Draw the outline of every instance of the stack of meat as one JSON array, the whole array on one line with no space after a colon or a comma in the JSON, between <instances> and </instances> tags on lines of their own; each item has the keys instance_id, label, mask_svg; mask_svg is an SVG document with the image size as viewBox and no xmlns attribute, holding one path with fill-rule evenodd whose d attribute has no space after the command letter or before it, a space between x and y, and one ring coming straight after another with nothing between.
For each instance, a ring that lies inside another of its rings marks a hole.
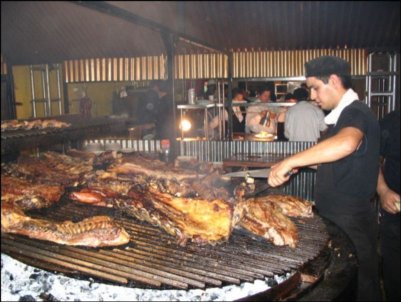
<instances>
[{"instance_id":1,"label":"stack of meat","mask_svg":"<svg viewBox=\"0 0 401 302\"><path fill-rule=\"evenodd\" d=\"M49 128L65 128L71 126L69 125L71 124L52 119L44 120L37 119L39 120L25 121L12 120L2 121L1 124L1 131L18 130L44 129Z\"/></svg>"},{"instance_id":2,"label":"stack of meat","mask_svg":"<svg viewBox=\"0 0 401 302\"><path fill-rule=\"evenodd\" d=\"M189 240L202 244L214 244L228 239L234 227L243 227L255 234L264 238L276 245L288 245L295 248L298 239L296 226L286 215L296 217L312 217L312 208L309 202L293 197L276 195L263 198L244 200L240 197L231 195L227 188L228 184L216 172L209 169L208 174L202 176L197 169L188 170L173 167L160 161L139 156L120 159L106 171L98 171L89 175L85 189L70 194L71 199L95 205L118 207L128 214L163 228L167 232L177 237L179 243L184 244Z\"/></svg>"},{"instance_id":3,"label":"stack of meat","mask_svg":"<svg viewBox=\"0 0 401 302\"><path fill-rule=\"evenodd\" d=\"M41 158L21 157L16 164L6 164L2 172L2 231L23 234L36 238L68 244L79 244L96 246L127 243L129 236L124 230L116 226L110 218L97 217L75 224L68 222L59 223L33 219L25 215L22 210L49 206L60 199L65 187L73 187L78 184L82 185L80 191L71 192L70 199L97 206L115 207L136 218L156 225L177 238L178 242L183 245L189 240L201 244L214 244L228 240L234 228L244 228L256 235L262 237L276 245L296 246L298 239L297 226L287 217L312 217L312 208L309 202L290 196L274 195L244 200L241 194L232 194L231 184L222 178L212 165L204 164L192 165L190 169L174 166L149 157L138 155L116 158L115 154L104 154L99 157L73 150L69 156L47 151ZM104 170L94 169L94 163L113 163ZM238 188L232 191L238 193Z\"/></svg>"},{"instance_id":4,"label":"stack of meat","mask_svg":"<svg viewBox=\"0 0 401 302\"><path fill-rule=\"evenodd\" d=\"M1 232L26 235L32 238L46 240L62 244L75 245L83 245L93 247L126 244L129 240L129 236L125 230L115 224L112 219L106 216L95 216L76 223L69 221L59 222L32 218L25 214L25 210L37 209L48 207L59 201L66 187L76 185L84 174L92 170L92 166L85 161L56 153L48 152L41 158L26 157L20 158L17 164L10 164L2 166L1 183Z\"/></svg>"}]
</instances>

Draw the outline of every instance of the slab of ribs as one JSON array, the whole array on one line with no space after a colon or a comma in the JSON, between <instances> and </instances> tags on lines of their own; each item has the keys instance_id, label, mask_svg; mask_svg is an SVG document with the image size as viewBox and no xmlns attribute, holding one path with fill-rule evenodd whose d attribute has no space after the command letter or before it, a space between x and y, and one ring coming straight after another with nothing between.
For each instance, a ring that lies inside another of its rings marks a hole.
<instances>
[{"instance_id":1,"label":"slab of ribs","mask_svg":"<svg viewBox=\"0 0 401 302\"><path fill-rule=\"evenodd\" d=\"M68 195L72 200L93 205L118 208L129 215L157 226L177 238L177 242L184 246L188 240L200 244L215 244L228 240L234 228L244 228L276 245L285 245L296 247L298 236L297 228L289 217L309 217L313 216L311 203L295 197L280 195L272 195L258 198L244 199L240 195L236 195L228 182L221 177L219 172L211 165L200 164L187 169L162 162L156 159L140 155L113 157L112 163L104 170L94 169L94 156L89 156L79 152L71 152L70 155L47 153L39 159L22 159L12 166L8 166L3 169L7 174L8 182L28 181L37 180L36 185L55 186L53 190L58 193L55 182L62 188L66 186L72 187L78 183L81 187ZM75 230L69 233L76 233L77 237L68 237L66 231L60 236L54 234L72 227L72 222L52 223L50 227L45 220L34 221L19 210L34 201L29 201L29 195L46 202L46 207L61 197L44 197L36 191L27 193L21 192L20 195L26 197L18 200L8 197L12 192L8 189L3 193L2 185L2 231L19 233L41 239L37 234L44 230L52 229L52 236L48 235L48 240L66 244L78 242L83 245L98 246L118 243L129 237L124 230L112 225L112 221L104 221L105 217L96 217L88 224L94 227L87 230L88 221L77 222ZM3 227L3 194L5 194L4 203L4 214L18 221L17 225L10 222L11 218L6 219ZM61 177L60 172L66 169L71 172L71 177L59 182ZM43 173L31 166L44 165L48 169ZM100 225L109 227L108 231L100 232ZM43 175L52 170L53 178ZM115 239L104 239L106 233ZM18 210L10 210L10 203ZM96 242L95 238L103 238L101 242ZM7 203L7 198L14 201Z\"/></svg>"}]
</instances>

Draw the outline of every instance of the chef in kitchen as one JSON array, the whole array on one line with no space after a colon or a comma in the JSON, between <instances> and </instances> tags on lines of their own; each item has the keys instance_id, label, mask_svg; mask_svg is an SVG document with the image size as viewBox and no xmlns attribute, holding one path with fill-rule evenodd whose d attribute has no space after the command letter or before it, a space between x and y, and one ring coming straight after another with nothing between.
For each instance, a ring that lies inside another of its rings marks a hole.
<instances>
[{"instance_id":1,"label":"chef in kitchen","mask_svg":"<svg viewBox=\"0 0 401 302\"><path fill-rule=\"evenodd\" d=\"M316 209L320 215L332 221L346 233L352 241L356 250L359 264L357 300L381 301L381 297L379 285L379 264L377 252L377 216L374 205L370 202L375 194L379 168L380 132L379 124L375 116L368 106L359 100L358 96L351 87L351 68L349 63L341 58L330 56L324 56L311 60L305 64L306 76L306 82L311 91L311 98L315 100L322 109L331 110L325 118L325 123L329 125L329 129L321 142L278 163L271 168L268 178L268 183L272 186L276 187L289 180L288 172L297 170L302 167L313 166L317 167L315 194Z\"/></svg>"},{"instance_id":2,"label":"chef in kitchen","mask_svg":"<svg viewBox=\"0 0 401 302\"><path fill-rule=\"evenodd\" d=\"M270 102L271 93L271 89L268 87L263 87L259 92L259 97L254 103L248 107L246 115L246 122L245 133L256 133L267 132L271 134L276 134L276 114L268 109L265 104Z\"/></svg>"}]
</instances>

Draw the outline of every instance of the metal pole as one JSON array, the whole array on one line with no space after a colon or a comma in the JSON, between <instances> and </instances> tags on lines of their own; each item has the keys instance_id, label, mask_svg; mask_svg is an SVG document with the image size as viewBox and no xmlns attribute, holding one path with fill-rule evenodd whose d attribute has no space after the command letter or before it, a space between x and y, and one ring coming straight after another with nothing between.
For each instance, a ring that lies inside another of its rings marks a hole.
<instances>
[{"instance_id":1,"label":"metal pole","mask_svg":"<svg viewBox=\"0 0 401 302\"><path fill-rule=\"evenodd\" d=\"M168 32L163 32L161 36L165 46L167 54L167 69L166 67L167 74L167 78L169 82L169 94L171 98L172 120L171 131L169 139L171 143L170 146L170 151L171 159L174 160L178 154L178 150L176 130L176 105L175 98L174 75L174 63L175 65L174 59L176 44L176 37L172 34Z\"/></svg>"},{"instance_id":2,"label":"metal pole","mask_svg":"<svg viewBox=\"0 0 401 302\"><path fill-rule=\"evenodd\" d=\"M63 84L63 88L64 104L64 112L65 114L69 114L70 113L69 108L69 102L68 89L68 85L65 81Z\"/></svg>"},{"instance_id":3,"label":"metal pole","mask_svg":"<svg viewBox=\"0 0 401 302\"><path fill-rule=\"evenodd\" d=\"M47 63L45 66L45 70L46 92L47 96L46 100L47 104L48 114L47 116L51 116L52 114L51 98L50 91L50 85L49 70L49 66Z\"/></svg>"},{"instance_id":4,"label":"metal pole","mask_svg":"<svg viewBox=\"0 0 401 302\"><path fill-rule=\"evenodd\" d=\"M225 112L224 103L224 95L225 97L224 88L224 78L221 82L221 87L222 93L221 97L223 98L221 100L222 106L220 110L221 110L222 117L221 121L222 133L222 139L224 139L226 134L226 122L224 116L224 110Z\"/></svg>"},{"instance_id":5,"label":"metal pole","mask_svg":"<svg viewBox=\"0 0 401 302\"><path fill-rule=\"evenodd\" d=\"M57 64L57 77L58 99L59 115L62 115L62 111L61 96L61 65L59 64Z\"/></svg>"},{"instance_id":6,"label":"metal pole","mask_svg":"<svg viewBox=\"0 0 401 302\"><path fill-rule=\"evenodd\" d=\"M34 78L34 74L33 67L34 66L30 65L30 73L31 85L32 103L32 116L36 118L37 115L36 110L36 99L35 95Z\"/></svg>"},{"instance_id":7,"label":"metal pole","mask_svg":"<svg viewBox=\"0 0 401 302\"><path fill-rule=\"evenodd\" d=\"M228 134L228 139L230 142L233 138L233 118L232 97L232 83L233 77L232 79L233 71L233 52L228 53L228 96L227 101L228 121L228 131L227 136Z\"/></svg>"},{"instance_id":8,"label":"metal pole","mask_svg":"<svg viewBox=\"0 0 401 302\"><path fill-rule=\"evenodd\" d=\"M222 125L224 118L224 116L222 116L221 109L221 107L218 107L218 117L219 135L219 136L220 141L223 137L222 129ZM217 104L221 104L220 81L216 79L217 96L218 100Z\"/></svg>"},{"instance_id":9,"label":"metal pole","mask_svg":"<svg viewBox=\"0 0 401 302\"><path fill-rule=\"evenodd\" d=\"M395 52L393 55L392 63L392 68L390 71L393 73L391 86L392 92L392 100L391 105L389 109L390 111L394 111L396 108L396 95L397 77L397 72L396 74L397 68L397 55Z\"/></svg>"},{"instance_id":10,"label":"metal pole","mask_svg":"<svg viewBox=\"0 0 401 302\"><path fill-rule=\"evenodd\" d=\"M43 101L44 111L44 116L48 116L47 106L46 99L46 93L45 80L45 76L44 74L45 72L42 68L40 71L41 76L42 90ZM44 66L40 67L43 68L43 67Z\"/></svg>"}]
</instances>

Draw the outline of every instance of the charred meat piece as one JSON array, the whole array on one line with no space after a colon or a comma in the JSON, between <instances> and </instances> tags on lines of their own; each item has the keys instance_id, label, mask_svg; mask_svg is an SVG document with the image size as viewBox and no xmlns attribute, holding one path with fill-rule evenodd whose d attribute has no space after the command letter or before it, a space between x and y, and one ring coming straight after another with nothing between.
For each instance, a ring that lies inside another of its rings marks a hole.
<instances>
[{"instance_id":1,"label":"charred meat piece","mask_svg":"<svg viewBox=\"0 0 401 302\"><path fill-rule=\"evenodd\" d=\"M296 227L292 221L282 213L281 208L272 203L256 199L250 199L246 201L246 208L244 216L240 221L239 225L249 231L257 235L262 237L276 245L280 246L287 245L293 248L295 248L298 241L298 233Z\"/></svg>"},{"instance_id":2,"label":"charred meat piece","mask_svg":"<svg viewBox=\"0 0 401 302\"><path fill-rule=\"evenodd\" d=\"M38 183L60 184L66 186L75 186L81 183L83 179L83 175L93 170L91 162L72 157L54 152L46 152L39 158L27 156L22 156L18 158L17 163L12 163L2 166L2 173L32 180Z\"/></svg>"},{"instance_id":3,"label":"charred meat piece","mask_svg":"<svg viewBox=\"0 0 401 302\"><path fill-rule=\"evenodd\" d=\"M168 226L157 224L170 233L171 233L167 228L171 227L174 229L173 233L178 236L180 240L184 242L189 239L200 244L211 244L228 239L231 233L233 220L233 212L234 204L227 201L217 199L213 200L174 197L168 194L159 192L151 189L145 192L132 190L128 193L128 197L132 198L136 202L142 202L143 206L139 208L139 213L135 217L152 222L146 219L149 214L141 215L146 210L151 216L157 213L158 216L164 216L173 223ZM137 207L131 209L131 211L136 211Z\"/></svg>"},{"instance_id":4,"label":"charred meat piece","mask_svg":"<svg viewBox=\"0 0 401 302\"><path fill-rule=\"evenodd\" d=\"M29 181L11 176L1 175L1 202L14 204L24 210L43 208L50 206L59 200L64 192L63 186L59 185L36 184Z\"/></svg>"},{"instance_id":5,"label":"charred meat piece","mask_svg":"<svg viewBox=\"0 0 401 302\"><path fill-rule=\"evenodd\" d=\"M109 169L108 170L109 172L117 174L130 175L142 174L151 177L155 178L174 179L178 181L182 181L182 180L198 178L199 176L197 172L192 170L188 170L180 169L156 159L151 159L146 157L140 156L128 156L123 158Z\"/></svg>"},{"instance_id":6,"label":"charred meat piece","mask_svg":"<svg viewBox=\"0 0 401 302\"><path fill-rule=\"evenodd\" d=\"M280 207L283 213L284 214L291 217L313 217L312 207L312 203L308 201L294 196L286 195L268 195L266 196L257 198L258 200L273 203L279 207Z\"/></svg>"},{"instance_id":7,"label":"charred meat piece","mask_svg":"<svg viewBox=\"0 0 401 302\"><path fill-rule=\"evenodd\" d=\"M160 227L170 234L177 237L179 244L184 245L189 240L201 244L214 244L218 242L227 240L231 233L234 223L240 219L241 211L234 211L234 204L227 201L217 199L213 200L175 197L169 194L160 192L149 187L144 190L140 187L133 186L127 194L112 198L114 205L128 214L139 219ZM88 203L92 200L95 205L107 204L107 192L100 194L98 190L91 193L98 194L90 196L78 193L71 193L72 197L76 200ZM89 193L88 189L82 193Z\"/></svg>"},{"instance_id":8,"label":"charred meat piece","mask_svg":"<svg viewBox=\"0 0 401 302\"><path fill-rule=\"evenodd\" d=\"M1 211L1 232L18 234L27 236L31 238L50 241L61 244L70 245L76 245L94 247L123 245L129 242L130 237L124 229L116 225L114 221L109 217L105 216L96 216L88 218L76 223L70 221L58 222L41 219L35 219L25 215L19 207L14 207L10 205L2 204Z\"/></svg>"}]
</instances>

